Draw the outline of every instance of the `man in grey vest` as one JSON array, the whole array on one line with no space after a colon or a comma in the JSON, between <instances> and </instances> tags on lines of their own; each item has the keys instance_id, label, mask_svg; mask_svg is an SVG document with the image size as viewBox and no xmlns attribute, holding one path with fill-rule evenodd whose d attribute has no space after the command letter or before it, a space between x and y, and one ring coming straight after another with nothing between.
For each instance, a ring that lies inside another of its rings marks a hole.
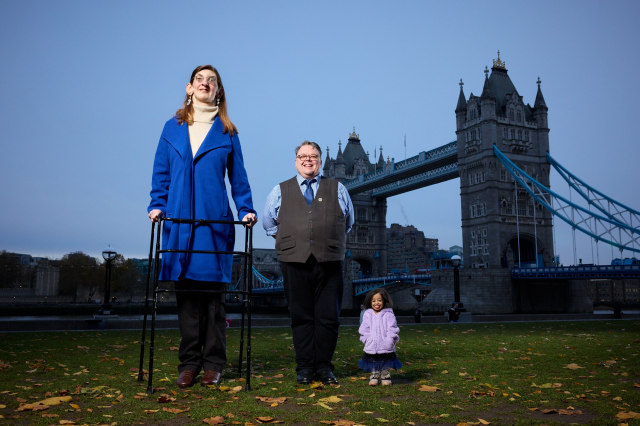
<instances>
[{"instance_id":1,"label":"man in grey vest","mask_svg":"<svg viewBox=\"0 0 640 426\"><path fill-rule=\"evenodd\" d=\"M315 378L326 384L337 384L332 359L337 343L343 288L343 265L346 247L346 236L354 222L352 202L345 187L336 180L322 177L322 152L317 143L305 141L295 149L296 155L295 164L298 175L276 186L269 195L265 206L263 224L267 234L276 238L276 248L284 280L284 291L289 305L297 367L297 382L303 384L310 384Z\"/></svg>"}]
</instances>

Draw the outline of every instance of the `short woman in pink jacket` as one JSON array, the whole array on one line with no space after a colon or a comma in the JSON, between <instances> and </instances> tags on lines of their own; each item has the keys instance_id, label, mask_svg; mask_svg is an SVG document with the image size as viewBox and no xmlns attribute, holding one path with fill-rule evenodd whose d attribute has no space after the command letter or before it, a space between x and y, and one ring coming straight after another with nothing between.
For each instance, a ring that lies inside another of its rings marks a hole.
<instances>
[{"instance_id":1,"label":"short woman in pink jacket","mask_svg":"<svg viewBox=\"0 0 640 426\"><path fill-rule=\"evenodd\" d=\"M364 343L364 354L358 365L363 370L371 373L369 386L377 386L380 381L383 386L391 385L390 369L399 370L402 366L395 353L395 346L399 339L399 329L392 308L393 303L388 293L383 289L373 289L367 295L364 302L366 309L359 330L361 343Z\"/></svg>"}]
</instances>

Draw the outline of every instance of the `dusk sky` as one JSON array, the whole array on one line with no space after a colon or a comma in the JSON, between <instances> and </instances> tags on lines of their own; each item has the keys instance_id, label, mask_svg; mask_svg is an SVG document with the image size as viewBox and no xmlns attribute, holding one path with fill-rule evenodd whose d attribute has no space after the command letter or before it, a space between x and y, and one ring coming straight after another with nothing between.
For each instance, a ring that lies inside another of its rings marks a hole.
<instances>
[{"instance_id":1,"label":"dusk sky","mask_svg":"<svg viewBox=\"0 0 640 426\"><path fill-rule=\"evenodd\" d=\"M237 125L256 208L260 216L267 196L276 184L295 175L293 147L308 138L336 156L339 139L345 144L353 127L373 160L374 147L397 160L405 158L403 139L406 132L408 158L455 140L455 110L462 77L466 97L481 94L485 69L499 53L524 103L534 104L538 76L548 108L551 155L584 181L624 204L640 210L638 135L640 38L638 1L549 1L527 2L499 1L240 1L236 2L190 1L0 1L0 111L5 123L0 142L0 249L56 258L77 250L96 256L109 244L126 257L148 256L150 225L147 215L153 158L163 126L181 105L191 71L200 64L212 64L219 69L228 100L230 118ZM429 236L439 238L441 249L462 244L459 179L388 199L387 223L412 224ZM556 221L556 249L564 264L573 263L571 228ZM578 257L588 264L592 261L590 238L578 236ZM273 248L274 242L258 224L253 247ZM552 189L568 197L567 184L554 172L551 177ZM612 250L600 247L600 263L610 263Z\"/></svg>"}]
</instances>

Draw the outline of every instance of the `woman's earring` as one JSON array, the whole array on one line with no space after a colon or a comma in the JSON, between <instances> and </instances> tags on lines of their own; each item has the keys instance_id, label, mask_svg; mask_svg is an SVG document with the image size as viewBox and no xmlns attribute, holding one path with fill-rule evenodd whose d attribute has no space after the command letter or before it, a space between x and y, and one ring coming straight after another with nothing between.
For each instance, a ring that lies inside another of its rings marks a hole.
<instances>
[{"instance_id":1,"label":"woman's earring","mask_svg":"<svg viewBox=\"0 0 640 426\"><path fill-rule=\"evenodd\" d=\"M193 95L191 95L187 101L186 105L189 106L191 104L192 98Z\"/></svg>"},{"instance_id":2,"label":"woman's earring","mask_svg":"<svg viewBox=\"0 0 640 426\"><path fill-rule=\"evenodd\" d=\"M220 102L220 98L217 98L216 101L216 105L219 106Z\"/></svg>"}]
</instances>

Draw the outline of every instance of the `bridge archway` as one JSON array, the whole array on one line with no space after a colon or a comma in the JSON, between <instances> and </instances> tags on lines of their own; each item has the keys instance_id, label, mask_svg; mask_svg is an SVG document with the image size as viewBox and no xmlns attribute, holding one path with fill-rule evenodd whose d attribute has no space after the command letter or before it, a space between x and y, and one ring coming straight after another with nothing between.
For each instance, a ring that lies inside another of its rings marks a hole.
<instances>
[{"instance_id":1,"label":"bridge archway","mask_svg":"<svg viewBox=\"0 0 640 426\"><path fill-rule=\"evenodd\" d=\"M348 278L352 280L360 278L368 278L373 276L373 262L371 259L364 257L357 257L350 260L348 264L346 273Z\"/></svg>"},{"instance_id":2,"label":"bridge archway","mask_svg":"<svg viewBox=\"0 0 640 426\"><path fill-rule=\"evenodd\" d=\"M538 240L537 245L538 253L536 253L536 245L535 236L527 234L521 234L520 237L514 236L508 241L507 245L503 250L503 266L508 267L509 258L512 257L514 263L517 267L519 261L524 264L525 263L529 264L536 263L539 253L544 253L544 248L540 240ZM518 249L520 249L520 253L518 255Z\"/></svg>"}]
</instances>

